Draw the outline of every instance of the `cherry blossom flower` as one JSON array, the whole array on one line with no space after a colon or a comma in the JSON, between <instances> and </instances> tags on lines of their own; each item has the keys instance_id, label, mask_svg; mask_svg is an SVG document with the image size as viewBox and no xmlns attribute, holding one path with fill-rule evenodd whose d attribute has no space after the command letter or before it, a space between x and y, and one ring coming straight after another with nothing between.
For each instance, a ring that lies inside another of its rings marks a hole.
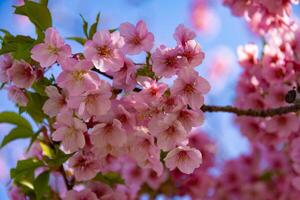
<instances>
[{"instance_id":1,"label":"cherry blossom flower","mask_svg":"<svg viewBox=\"0 0 300 200\"><path fill-rule=\"evenodd\" d=\"M60 63L61 64L64 59L71 56L71 49L69 45L65 44L63 39L59 34L54 28L50 27L45 32L45 38L44 43L41 43L34 46L31 51L32 55L31 54L32 59L33 59L40 63L41 66L45 68L50 66L56 62Z\"/></svg>"},{"instance_id":2,"label":"cherry blossom flower","mask_svg":"<svg viewBox=\"0 0 300 200\"><path fill-rule=\"evenodd\" d=\"M83 151L76 154L69 159L69 166L73 168L74 170L74 174L77 181L87 181L95 177L97 173L98 173L100 169L100 165L99 160L97 160L95 155L94 155L92 151L88 150L83 150Z\"/></svg>"},{"instance_id":3,"label":"cherry blossom flower","mask_svg":"<svg viewBox=\"0 0 300 200\"><path fill-rule=\"evenodd\" d=\"M55 126L56 130L53 132L52 139L55 141L61 141L63 147L65 151L70 152L74 152L84 147L85 145L85 139L84 134L87 130L87 128L85 124L79 119L72 116L72 112L68 111L64 111L66 112L61 113L57 116L57 120Z\"/></svg>"},{"instance_id":4,"label":"cherry blossom flower","mask_svg":"<svg viewBox=\"0 0 300 200\"><path fill-rule=\"evenodd\" d=\"M68 104L70 107L75 109L78 108L78 114L85 119L87 119L93 116L103 115L107 113L111 107L111 103L110 98L112 94L110 85L106 82L101 80L97 89L93 90L90 90L78 96L70 96L69 101L68 99Z\"/></svg>"},{"instance_id":5,"label":"cherry blossom flower","mask_svg":"<svg viewBox=\"0 0 300 200\"><path fill-rule=\"evenodd\" d=\"M45 90L46 93L49 98L45 103L42 108L44 112L45 113L49 116L52 117L56 116L59 112L63 112L66 108L67 110L66 103L66 98L64 94L61 94L55 86L47 86Z\"/></svg>"},{"instance_id":6,"label":"cherry blossom flower","mask_svg":"<svg viewBox=\"0 0 300 200\"><path fill-rule=\"evenodd\" d=\"M113 147L120 147L126 144L127 138L125 130L122 127L122 125L120 121L116 119L111 120L113 121L109 121L106 123L102 123L98 124L92 129L91 134L92 142L95 146L99 147L103 147L106 145L110 145Z\"/></svg>"},{"instance_id":7,"label":"cherry blossom flower","mask_svg":"<svg viewBox=\"0 0 300 200\"><path fill-rule=\"evenodd\" d=\"M113 194L114 190L113 192L112 188L105 184L101 182L90 182L87 187L94 193L95 193L98 199L102 199L108 196L109 195Z\"/></svg>"},{"instance_id":8,"label":"cherry blossom flower","mask_svg":"<svg viewBox=\"0 0 300 200\"><path fill-rule=\"evenodd\" d=\"M244 46L239 46L238 49L238 57L240 65L248 69L249 67L249 69L254 66L258 64L258 49L257 45L253 44L248 44Z\"/></svg>"},{"instance_id":9,"label":"cherry blossom flower","mask_svg":"<svg viewBox=\"0 0 300 200\"><path fill-rule=\"evenodd\" d=\"M293 114L286 114L288 115L277 116L270 119L266 121L266 130L269 132L273 133L277 132L280 136L284 136L286 137L290 134L294 132L299 131L299 117Z\"/></svg>"},{"instance_id":10,"label":"cherry blossom flower","mask_svg":"<svg viewBox=\"0 0 300 200\"><path fill-rule=\"evenodd\" d=\"M180 121L176 120L176 115L175 115L170 114L165 117L159 118L161 117L155 118L149 122L149 127L150 133L156 137L157 137L157 143L158 147L166 151L167 151L173 148L177 145L181 144L186 138L187 137L187 133Z\"/></svg>"},{"instance_id":11,"label":"cherry blossom flower","mask_svg":"<svg viewBox=\"0 0 300 200\"><path fill-rule=\"evenodd\" d=\"M120 33L124 38L125 44L123 48L125 52L131 55L138 54L143 51L147 51L148 52L152 49L154 41L154 37L152 33L148 32L145 22L141 20L137 22L136 26L133 25L129 23L122 23L120 26Z\"/></svg>"},{"instance_id":12,"label":"cherry blossom flower","mask_svg":"<svg viewBox=\"0 0 300 200\"><path fill-rule=\"evenodd\" d=\"M189 29L182 24L181 24L177 26L174 34L173 35L174 39L176 40L178 45L180 45L185 46L186 42L188 42L190 40L194 40L196 36L195 32Z\"/></svg>"},{"instance_id":13,"label":"cherry blossom flower","mask_svg":"<svg viewBox=\"0 0 300 200\"><path fill-rule=\"evenodd\" d=\"M17 61L15 60L11 68L7 71L9 79L18 87L21 88L28 88L32 85L36 78L36 74L34 70L31 65L24 61Z\"/></svg>"},{"instance_id":14,"label":"cherry blossom flower","mask_svg":"<svg viewBox=\"0 0 300 200\"><path fill-rule=\"evenodd\" d=\"M167 48L166 46L162 45L160 47L156 49L154 53L152 55L153 64L152 69L158 77L159 76L163 76L168 78L178 73L180 70L188 65L188 63L185 57L183 57L179 56L184 52L182 52L182 48L178 47L174 48Z\"/></svg>"},{"instance_id":15,"label":"cherry blossom flower","mask_svg":"<svg viewBox=\"0 0 300 200\"><path fill-rule=\"evenodd\" d=\"M122 48L124 44L123 38L121 36L120 38L120 33L116 31L112 33L106 30L101 30L103 31L96 32L93 37L93 40L90 40L86 42L84 48L85 48L84 52L84 56L93 63L96 68L103 72L112 71L112 72L119 71L122 66L123 66L124 60L124 56L121 50L121 46Z\"/></svg>"},{"instance_id":16,"label":"cherry blossom flower","mask_svg":"<svg viewBox=\"0 0 300 200\"><path fill-rule=\"evenodd\" d=\"M10 68L11 68L13 64L13 60L10 54L5 54L0 56L0 82L4 83L9 81L8 73L7 73Z\"/></svg>"},{"instance_id":17,"label":"cherry blossom flower","mask_svg":"<svg viewBox=\"0 0 300 200\"><path fill-rule=\"evenodd\" d=\"M28 98L23 90L15 86L10 86L8 87L7 88L8 92L8 96L10 100L14 102L18 105L23 107L26 106L28 102Z\"/></svg>"},{"instance_id":18,"label":"cherry blossom flower","mask_svg":"<svg viewBox=\"0 0 300 200\"><path fill-rule=\"evenodd\" d=\"M210 86L208 82L203 77L199 76L197 72L191 69L187 68L185 68L179 73L178 78L174 81L174 85L171 89L171 94L174 95L178 95L182 96L185 103L190 105L193 109L198 109L203 105L204 101L203 93L204 94L205 94L210 90Z\"/></svg>"},{"instance_id":19,"label":"cherry blossom flower","mask_svg":"<svg viewBox=\"0 0 300 200\"><path fill-rule=\"evenodd\" d=\"M201 64L205 56L205 55L202 50L199 43L194 40L190 40L186 42L184 46L183 52L181 55L187 60L189 68L190 67L195 67Z\"/></svg>"},{"instance_id":20,"label":"cherry blossom flower","mask_svg":"<svg viewBox=\"0 0 300 200\"><path fill-rule=\"evenodd\" d=\"M127 58L125 58L123 67L121 67L119 71L113 72L108 71L108 74L113 76L113 87L121 89L124 89L127 93L127 91L131 91L135 86L137 82L136 81L136 71L137 67L136 66L131 59Z\"/></svg>"},{"instance_id":21,"label":"cherry blossom flower","mask_svg":"<svg viewBox=\"0 0 300 200\"><path fill-rule=\"evenodd\" d=\"M78 191L74 190L70 190L68 191L63 199L66 200L84 200L82 199L87 200L98 200L98 199L95 193L94 193L89 189L83 189L85 190Z\"/></svg>"},{"instance_id":22,"label":"cherry blossom flower","mask_svg":"<svg viewBox=\"0 0 300 200\"><path fill-rule=\"evenodd\" d=\"M180 146L170 151L167 155L164 160L165 160L166 167L170 169L171 170L175 170L173 169L177 168L182 172L186 174L191 174L194 170L194 169L199 167L202 162L202 156L199 150L185 146Z\"/></svg>"},{"instance_id":23,"label":"cherry blossom flower","mask_svg":"<svg viewBox=\"0 0 300 200\"><path fill-rule=\"evenodd\" d=\"M78 61L74 59L68 59L62 63L62 67L63 71L58 75L57 82L58 86L68 91L70 95L75 96L75 95L79 95L87 91L94 90L96 90L99 83L99 79L96 73L89 71L92 67L92 63L86 60L82 60Z\"/></svg>"}]
</instances>

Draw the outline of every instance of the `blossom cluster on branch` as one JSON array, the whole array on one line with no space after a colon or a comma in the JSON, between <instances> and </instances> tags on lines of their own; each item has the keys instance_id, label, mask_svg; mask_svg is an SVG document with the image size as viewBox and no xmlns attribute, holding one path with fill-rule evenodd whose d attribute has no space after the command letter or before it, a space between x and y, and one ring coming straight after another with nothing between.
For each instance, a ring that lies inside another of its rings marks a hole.
<instances>
[{"instance_id":1,"label":"blossom cluster on branch","mask_svg":"<svg viewBox=\"0 0 300 200\"><path fill-rule=\"evenodd\" d=\"M244 16L254 31L263 37L265 42L260 57L258 48L254 43L239 47L238 51L239 63L244 69L239 79L237 87L236 107L221 107L204 105L204 95L210 91L210 85L206 79L200 76L195 68L202 64L205 55L196 39L196 33L182 25L178 25L173 35L176 47L168 47L163 44L155 48L154 35L148 29L144 21L140 20L136 24L122 23L117 29L105 30L97 30L99 15L90 27L82 16L84 37L69 37L83 46L83 51L75 53L52 25L51 15L47 7L47 1L41 0L39 3L27 0L24 4L16 7L15 13L27 16L36 27L37 39L21 35L15 36L5 30L0 49L0 80L2 87L8 91L8 97L19 107L19 113L9 112L0 113L0 122L10 123L16 126L2 141L1 147L16 139L29 138L30 143L25 155L26 159L18 161L17 166L11 170L12 185L10 189L11 199L44 199L87 200L108 199L116 200L137 199L143 194L147 194L154 198L160 194L167 196L188 195L193 199L294 199L300 195L300 170L299 148L300 136L298 92L292 88L300 88L300 30L291 17L291 4L298 1L284 1L256 0L243 1L225 0L224 4L229 7L236 16ZM236 121L242 132L251 142L251 153L226 162L217 176L210 171L218 166L215 161L216 145L203 132L193 129L203 124L205 111L219 111L237 113ZM20 115L25 112L36 122L36 132L28 121ZM135 56L144 57L144 63L134 62ZM55 76L48 73L53 67L60 72ZM172 84L166 84L170 79L174 80Z\"/></svg>"}]
</instances>

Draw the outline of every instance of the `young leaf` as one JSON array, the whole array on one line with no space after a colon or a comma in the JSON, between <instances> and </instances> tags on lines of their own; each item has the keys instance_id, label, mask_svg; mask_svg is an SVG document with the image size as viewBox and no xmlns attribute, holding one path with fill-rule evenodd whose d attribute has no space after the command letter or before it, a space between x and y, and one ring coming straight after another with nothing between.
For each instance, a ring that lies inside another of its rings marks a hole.
<instances>
[{"instance_id":1,"label":"young leaf","mask_svg":"<svg viewBox=\"0 0 300 200\"><path fill-rule=\"evenodd\" d=\"M67 161L70 157L74 155L74 153L69 154L65 154L64 152L59 149L57 149L55 155L51 157L54 157L50 159L45 158L47 159L45 160L49 166L49 167L53 167L56 168L60 166Z\"/></svg>"},{"instance_id":2,"label":"young leaf","mask_svg":"<svg viewBox=\"0 0 300 200\"><path fill-rule=\"evenodd\" d=\"M49 178L50 174L49 171L46 171L42 173L34 180L33 184L36 196L36 199L39 200L45 199L45 197L47 197L49 195L50 189L48 182L49 182Z\"/></svg>"},{"instance_id":3,"label":"young leaf","mask_svg":"<svg viewBox=\"0 0 300 200\"><path fill-rule=\"evenodd\" d=\"M96 21L94 22L90 28L89 33L89 37L87 38L92 39L93 35L96 33L98 24L99 22L100 13L98 13L96 17Z\"/></svg>"},{"instance_id":4,"label":"young leaf","mask_svg":"<svg viewBox=\"0 0 300 200\"><path fill-rule=\"evenodd\" d=\"M120 174L114 172L110 172L105 174L98 173L96 177L92 180L97 181L99 181L107 184L111 186L115 185L116 184L124 184L124 180L123 179L120 175Z\"/></svg>"},{"instance_id":5,"label":"young leaf","mask_svg":"<svg viewBox=\"0 0 300 200\"><path fill-rule=\"evenodd\" d=\"M86 39L79 37L67 37L69 38L65 38L67 39L75 41L80 44L83 45L85 44L86 40Z\"/></svg>"},{"instance_id":6,"label":"young leaf","mask_svg":"<svg viewBox=\"0 0 300 200\"><path fill-rule=\"evenodd\" d=\"M88 34L88 23L87 22L81 14L80 15L81 19L82 17L83 25L83 31L87 39L89 37Z\"/></svg>"},{"instance_id":7,"label":"young leaf","mask_svg":"<svg viewBox=\"0 0 300 200\"><path fill-rule=\"evenodd\" d=\"M47 117L43 112L42 108L45 102L48 98L37 93L31 92L27 92L27 94L29 101L26 107L20 107L20 111L23 112L25 111L26 112L33 118L36 123L40 123Z\"/></svg>"},{"instance_id":8,"label":"young leaf","mask_svg":"<svg viewBox=\"0 0 300 200\"><path fill-rule=\"evenodd\" d=\"M33 173L37 168L42 166L44 165L41 161L34 158L28 158L30 159L23 160L19 160L17 163L17 164L16 168L11 169L10 174L11 178L16 180L17 181L21 181L22 179L26 179L26 177L28 177L33 174Z\"/></svg>"},{"instance_id":9,"label":"young leaf","mask_svg":"<svg viewBox=\"0 0 300 200\"><path fill-rule=\"evenodd\" d=\"M48 145L43 142L40 142L40 145L42 149L44 155L45 155L50 158L53 158L55 155L55 151L54 153L53 149L51 149Z\"/></svg>"},{"instance_id":10,"label":"young leaf","mask_svg":"<svg viewBox=\"0 0 300 200\"><path fill-rule=\"evenodd\" d=\"M30 129L23 127L17 127L13 129L12 129L9 134L5 136L1 144L0 148L1 148L10 142L16 140L16 139L20 139L29 138L33 136L34 134L31 129Z\"/></svg>"},{"instance_id":11,"label":"young leaf","mask_svg":"<svg viewBox=\"0 0 300 200\"><path fill-rule=\"evenodd\" d=\"M20 115L14 112L4 112L0 113L0 123L7 123L17 125L17 126L26 128L30 130L32 130L32 128L29 122L24 118Z\"/></svg>"},{"instance_id":12,"label":"young leaf","mask_svg":"<svg viewBox=\"0 0 300 200\"><path fill-rule=\"evenodd\" d=\"M25 0L24 5L18 6L15 7L15 14L19 14L22 15L27 16L34 25L41 30L46 30L47 28L52 26L52 21L51 14L45 3L39 3L27 0Z\"/></svg>"},{"instance_id":13,"label":"young leaf","mask_svg":"<svg viewBox=\"0 0 300 200\"><path fill-rule=\"evenodd\" d=\"M28 36L24 36L20 35L14 36L9 33L6 33L3 39L2 46L2 47L0 50L0 54L11 53L14 58L19 60L21 59L25 60L29 60L31 55L30 51L34 44L35 40L32 38Z\"/></svg>"},{"instance_id":14,"label":"young leaf","mask_svg":"<svg viewBox=\"0 0 300 200\"><path fill-rule=\"evenodd\" d=\"M41 78L32 85L32 87L39 95L43 96L47 96L45 92L45 88L53 83L52 82L52 81L46 78L46 77L42 77L44 78Z\"/></svg>"}]
</instances>

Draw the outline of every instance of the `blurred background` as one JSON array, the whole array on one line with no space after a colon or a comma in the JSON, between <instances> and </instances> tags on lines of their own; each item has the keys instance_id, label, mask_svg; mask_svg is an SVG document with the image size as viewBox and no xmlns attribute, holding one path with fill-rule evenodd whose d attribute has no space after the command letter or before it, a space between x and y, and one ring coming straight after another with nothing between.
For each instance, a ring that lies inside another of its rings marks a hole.
<instances>
[{"instance_id":1,"label":"blurred background","mask_svg":"<svg viewBox=\"0 0 300 200\"><path fill-rule=\"evenodd\" d=\"M233 17L228 9L222 6L222 0L114 0L49 0L49 7L52 13L53 25L60 32L63 37L78 36L83 36L82 29L82 22L79 14L83 15L88 22L93 22L98 12L101 12L100 23L97 29L110 29L118 27L122 22L130 22L135 24L138 20L143 19L147 24L150 31L154 33L155 37L155 46L162 44L172 47L176 45L173 37L173 33L177 25L181 23L197 32L197 39L200 43L206 55L205 62L197 68L201 75L208 79L211 84L212 88L211 92L206 96L205 104L224 105L229 105L234 103L236 81L241 71L236 58L236 50L238 46L249 42L253 42L261 46L262 41L249 30L242 18ZM248 145L247 139L240 135L238 128L234 124L234 115L223 113L206 114L206 118L205 123L201 126L201 130L205 131L212 139L216 141L218 149L217 158L218 162L222 162L227 159L233 158L243 153L247 153ZM14 10L12 6L22 4L22 0L0 0L0 28L8 30L14 34L22 34L34 37L34 29L27 18L13 14ZM0 200L7 200L6 188L9 183L9 169L15 165L17 160L23 157L22 153L28 141L15 141L0 150ZM9 102L6 91L1 89L0 94L0 112L5 110L16 111L13 103ZM11 127L0 123L0 142ZM71 44L73 53L82 51L82 47L71 41L66 42ZM299 6L293 10L300 15L300 11Z\"/></svg>"}]
</instances>

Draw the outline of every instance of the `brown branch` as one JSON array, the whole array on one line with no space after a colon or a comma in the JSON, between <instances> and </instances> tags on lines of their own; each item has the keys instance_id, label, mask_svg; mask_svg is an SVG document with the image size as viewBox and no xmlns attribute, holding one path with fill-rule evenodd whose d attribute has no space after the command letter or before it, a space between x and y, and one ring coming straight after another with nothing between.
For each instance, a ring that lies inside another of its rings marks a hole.
<instances>
[{"instance_id":1,"label":"brown branch","mask_svg":"<svg viewBox=\"0 0 300 200\"><path fill-rule=\"evenodd\" d=\"M62 164L59 169L59 170L62 175L66 186L68 190L72 190L73 189L73 185L69 183L65 170Z\"/></svg>"},{"instance_id":2,"label":"brown branch","mask_svg":"<svg viewBox=\"0 0 300 200\"><path fill-rule=\"evenodd\" d=\"M237 115L238 116L242 116L263 117L270 117L274 116L281 115L293 112L299 112L300 110L300 105L295 105L283 107L265 109L265 110L244 109L239 108L231 106L220 106L208 105L203 105L200 109L204 112L222 112L233 113ZM95 68L92 68L92 70L110 79L113 79L113 77ZM139 92L143 89L136 87L134 89L135 92ZM121 90L119 90L118 93L121 93Z\"/></svg>"},{"instance_id":3,"label":"brown branch","mask_svg":"<svg viewBox=\"0 0 300 200\"><path fill-rule=\"evenodd\" d=\"M233 113L239 116L244 116L263 117L269 117L286 114L289 113L295 113L300 111L300 105L295 105L283 107L273 108L261 110L247 109L241 109L236 107L230 106L217 106L207 105L203 105L200 109L204 112L224 112Z\"/></svg>"}]
</instances>

